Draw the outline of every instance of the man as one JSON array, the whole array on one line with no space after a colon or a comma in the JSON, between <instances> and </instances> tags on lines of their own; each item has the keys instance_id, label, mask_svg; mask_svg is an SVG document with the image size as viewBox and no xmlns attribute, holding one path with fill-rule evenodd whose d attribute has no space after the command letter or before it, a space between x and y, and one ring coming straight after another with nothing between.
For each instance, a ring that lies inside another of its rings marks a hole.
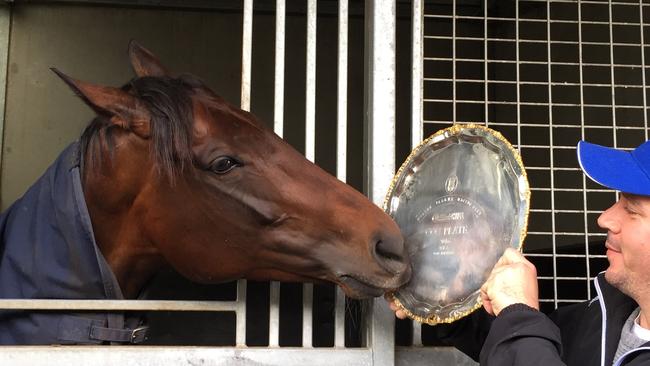
<instances>
[{"instance_id":1,"label":"man","mask_svg":"<svg viewBox=\"0 0 650 366\"><path fill-rule=\"evenodd\" d=\"M608 148L581 141L577 149L580 166L588 177L601 185L621 191L620 199L598 217L598 225L607 231L606 247L609 267L595 278L595 285L598 295L590 301L560 308L548 317L539 311L536 268L516 250L508 250L497 263L481 291L484 309L456 323L436 327L436 331L442 340L458 348L484 365L567 365L571 366L650 365L650 140L630 152ZM406 316L391 303L391 307L401 319Z\"/></svg>"}]
</instances>

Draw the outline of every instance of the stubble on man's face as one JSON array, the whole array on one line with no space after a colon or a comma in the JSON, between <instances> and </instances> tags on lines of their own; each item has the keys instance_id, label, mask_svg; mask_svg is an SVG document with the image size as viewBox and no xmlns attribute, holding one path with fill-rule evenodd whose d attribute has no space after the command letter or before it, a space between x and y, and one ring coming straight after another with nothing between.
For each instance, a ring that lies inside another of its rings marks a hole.
<instances>
[{"instance_id":1,"label":"stubble on man's face","mask_svg":"<svg viewBox=\"0 0 650 366\"><path fill-rule=\"evenodd\" d=\"M608 230L606 243L607 257L610 264L605 273L605 278L607 282L638 301L650 295L650 198L625 194L622 194L620 200L607 210L599 217L598 222L601 227Z\"/></svg>"}]
</instances>

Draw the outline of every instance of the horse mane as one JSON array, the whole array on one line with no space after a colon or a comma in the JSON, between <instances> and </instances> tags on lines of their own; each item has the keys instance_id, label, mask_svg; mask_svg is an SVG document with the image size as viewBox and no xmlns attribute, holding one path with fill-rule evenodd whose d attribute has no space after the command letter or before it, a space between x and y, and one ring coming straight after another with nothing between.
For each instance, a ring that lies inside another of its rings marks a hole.
<instances>
[{"instance_id":1,"label":"horse mane","mask_svg":"<svg viewBox=\"0 0 650 366\"><path fill-rule=\"evenodd\" d=\"M121 89L137 96L148 108L151 115L151 152L159 174L166 175L172 182L183 170L185 166L192 163L191 142L191 136L193 116L191 96L196 89L204 86L203 82L195 76L186 74L177 78L165 77L146 77L134 78ZM101 167L104 153L108 152L110 158L112 158L115 146L114 141L114 132L123 127L116 126L110 122L110 116L99 114L85 129L80 139L81 153L91 161L87 163Z\"/></svg>"}]
</instances>

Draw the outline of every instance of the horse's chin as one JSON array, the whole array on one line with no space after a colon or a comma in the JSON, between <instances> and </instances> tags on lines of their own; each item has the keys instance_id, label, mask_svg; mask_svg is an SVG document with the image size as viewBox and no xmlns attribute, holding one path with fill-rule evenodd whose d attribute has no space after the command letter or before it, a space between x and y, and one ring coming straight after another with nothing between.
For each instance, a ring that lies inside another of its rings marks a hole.
<instances>
[{"instance_id":1,"label":"horse's chin","mask_svg":"<svg viewBox=\"0 0 650 366\"><path fill-rule=\"evenodd\" d=\"M339 277L338 283L341 287L347 296L352 298L359 299L363 299L376 297L381 296L389 290L377 287L367 283L359 280L351 276L344 275Z\"/></svg>"}]
</instances>

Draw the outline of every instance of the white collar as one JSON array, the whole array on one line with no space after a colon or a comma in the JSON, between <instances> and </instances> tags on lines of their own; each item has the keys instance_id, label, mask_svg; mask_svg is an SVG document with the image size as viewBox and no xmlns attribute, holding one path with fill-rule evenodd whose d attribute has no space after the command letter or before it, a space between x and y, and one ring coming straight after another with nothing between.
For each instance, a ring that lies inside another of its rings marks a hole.
<instances>
[{"instance_id":1,"label":"white collar","mask_svg":"<svg viewBox=\"0 0 650 366\"><path fill-rule=\"evenodd\" d=\"M633 328L633 332L635 336L645 341L650 341L650 329L643 328L640 324L640 311L634 321Z\"/></svg>"}]
</instances>

